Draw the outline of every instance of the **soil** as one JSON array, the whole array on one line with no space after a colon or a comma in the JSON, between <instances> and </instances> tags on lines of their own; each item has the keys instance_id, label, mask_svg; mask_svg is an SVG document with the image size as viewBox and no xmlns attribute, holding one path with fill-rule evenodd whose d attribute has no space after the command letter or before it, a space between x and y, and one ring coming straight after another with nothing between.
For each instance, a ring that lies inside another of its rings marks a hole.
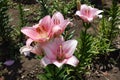
<instances>
[{"instance_id":1,"label":"soil","mask_svg":"<svg viewBox=\"0 0 120 80\"><path fill-rule=\"evenodd\" d=\"M120 80L120 37L119 35L115 42L115 45L117 49L116 51L108 53L108 55L97 55L99 56L94 59L96 60L93 60L93 65L90 72L92 74L86 75L85 76L85 80ZM4 73L3 74L0 78L0 80L38 80L37 77L37 75L43 72L43 69L40 64L40 60L36 59L34 55L34 57L26 57L23 55L21 55L20 58L20 60L16 61L13 65L8 67L4 65L2 66L0 66L0 72ZM10 25L14 25L15 27L19 25L18 24L19 20L18 15L19 17L17 8L10 8L9 10L9 14L11 18L10 23ZM73 19L73 21L75 25L74 29L76 30L75 36L79 36L79 34L78 34L80 29L82 28L78 26L82 24ZM111 4L110 0L106 1L106 6L110 6ZM37 15L31 15L27 17L28 19L33 20L30 18L32 18ZM89 31L94 34L95 33L93 28L92 27ZM30 23L30 25L36 24L34 23L36 22L32 21L28 23ZM27 3L23 1L23 3L27 4L31 4L32 3ZM33 5L37 5L33 7L36 7L39 4L35 4ZM30 6L32 7L33 6L29 5Z\"/></svg>"},{"instance_id":2,"label":"soil","mask_svg":"<svg viewBox=\"0 0 120 80\"><path fill-rule=\"evenodd\" d=\"M92 71L92 75L91 73L88 77L87 75L87 80L120 80L120 50L116 50L116 51L109 53L106 55L98 55L97 59L93 60L93 64L92 69L93 67Z\"/></svg>"},{"instance_id":3,"label":"soil","mask_svg":"<svg viewBox=\"0 0 120 80\"><path fill-rule=\"evenodd\" d=\"M5 65L1 67L1 70L5 70L3 72L2 78L3 77L5 78L2 80L38 80L37 77L38 74L41 73L42 73L42 67L40 65L40 61L34 58L29 58L31 57L28 58L24 56L21 56L21 57L20 61L16 61L12 66L6 67Z\"/></svg>"}]
</instances>

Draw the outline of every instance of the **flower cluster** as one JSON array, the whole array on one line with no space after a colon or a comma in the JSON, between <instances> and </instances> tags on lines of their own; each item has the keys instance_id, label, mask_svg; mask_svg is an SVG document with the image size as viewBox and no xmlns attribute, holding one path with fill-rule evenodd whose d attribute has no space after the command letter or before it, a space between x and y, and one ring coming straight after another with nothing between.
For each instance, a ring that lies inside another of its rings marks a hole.
<instances>
[{"instance_id":1,"label":"flower cluster","mask_svg":"<svg viewBox=\"0 0 120 80\"><path fill-rule=\"evenodd\" d=\"M20 52L26 54L24 55L29 56L30 52L34 53L38 55L44 55L42 59L41 58L41 63L45 66L47 66L49 64L54 64L58 67L60 67L64 64L68 64L74 66L75 68L79 62L79 61L73 54L75 50L77 45L77 41L76 40L72 40L64 41L62 34L67 26L71 22L67 19L64 19L63 15L59 12L55 12L52 17L49 15L46 16L39 21L39 23L31 27L26 27L22 28L21 32L25 34L28 38L26 42L26 45L21 48L20 51ZM88 22L88 23L93 21L96 17L102 17L102 15L98 15L102 12L104 11L100 10L99 10L95 8L90 7L92 6L88 6L84 4L80 6L80 10L76 11L76 15L78 15L84 22ZM34 46L32 45L31 47L31 43L33 43L34 41Z\"/></svg>"},{"instance_id":2,"label":"flower cluster","mask_svg":"<svg viewBox=\"0 0 120 80\"><path fill-rule=\"evenodd\" d=\"M63 36L61 35L64 31L67 26L70 22L69 20L65 20L63 16L60 12L57 12L53 14L52 18L48 15L44 17L44 18L40 20L38 24L37 24L32 27L26 27L22 28L21 32L25 34L28 38L26 42L26 46L23 46L20 50L20 52L25 54L26 56L30 54L30 52L40 55L42 55L44 53L45 56L41 59L41 63L45 66L49 65L47 64L52 64L52 63L56 65L57 67L61 67L64 64L69 64L73 66L76 66L78 63L79 62L75 56L73 56L73 54L75 50L77 45L77 41L76 40L72 40L64 41ZM33 46L30 45L32 44L30 43L35 42L35 45Z\"/></svg>"}]
</instances>

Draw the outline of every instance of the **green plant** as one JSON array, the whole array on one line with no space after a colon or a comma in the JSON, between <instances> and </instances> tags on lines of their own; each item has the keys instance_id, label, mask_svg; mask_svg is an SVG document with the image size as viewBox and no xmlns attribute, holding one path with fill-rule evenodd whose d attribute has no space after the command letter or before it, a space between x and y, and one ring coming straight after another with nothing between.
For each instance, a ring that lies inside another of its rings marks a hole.
<instances>
[{"instance_id":1,"label":"green plant","mask_svg":"<svg viewBox=\"0 0 120 80\"><path fill-rule=\"evenodd\" d=\"M116 40L116 38L118 35L119 31L118 24L120 24L119 20L119 16L120 12L119 14L119 8L117 4L116 0L113 0L112 2L112 6L110 10L109 12L108 10L108 14L110 15L106 16L107 15L103 13L103 17L99 25L100 25L99 28L97 37L94 38L95 42L94 40L94 46L96 46L96 48L100 55L101 54L105 54L111 51L112 51L116 50L114 49L112 44L114 43L112 43L115 38Z\"/></svg>"},{"instance_id":2,"label":"green plant","mask_svg":"<svg viewBox=\"0 0 120 80\"><path fill-rule=\"evenodd\" d=\"M47 15L49 15L49 9L48 4L49 0L36 0L40 5L40 9L39 16L40 14L39 19Z\"/></svg>"},{"instance_id":3,"label":"green plant","mask_svg":"<svg viewBox=\"0 0 120 80\"><path fill-rule=\"evenodd\" d=\"M8 25L9 18L7 14L8 7L7 0L1 0L0 3L1 4L0 7L0 21L1 19L0 24L0 36L3 42L4 41L5 43L5 41L9 41L10 37L10 33L12 30Z\"/></svg>"},{"instance_id":4,"label":"green plant","mask_svg":"<svg viewBox=\"0 0 120 80\"><path fill-rule=\"evenodd\" d=\"M25 18L24 15L23 7L21 3L18 3L19 16L20 21L19 26L21 31L21 28L25 26L26 24Z\"/></svg>"},{"instance_id":5,"label":"green plant","mask_svg":"<svg viewBox=\"0 0 120 80\"><path fill-rule=\"evenodd\" d=\"M26 20L24 14L23 8L21 3L18 3L19 15L20 22L19 23L18 31L20 38L21 42L23 38L23 35L20 30L22 30L20 29L26 25Z\"/></svg>"},{"instance_id":6,"label":"green plant","mask_svg":"<svg viewBox=\"0 0 120 80\"><path fill-rule=\"evenodd\" d=\"M75 3L76 5L76 1L74 0L69 1L69 2L65 0L66 1L59 0L61 1L57 0L55 1L53 1L52 5L53 4L50 11L53 12L51 11L55 12L53 11L58 11L62 12L65 17L67 17L70 13L70 15L75 13L72 12L72 8L73 10L76 6ZM64 5L64 6L63 7L63 5Z\"/></svg>"},{"instance_id":7,"label":"green plant","mask_svg":"<svg viewBox=\"0 0 120 80\"><path fill-rule=\"evenodd\" d=\"M95 49L93 45L94 45L94 37L86 31L91 27L91 23L89 23L83 22L84 29L80 32L80 37L78 39L78 43L79 41L78 46L76 50L75 54L79 60L80 62L76 68L70 67L66 67L68 68L67 72L67 76L69 76L70 80L82 80L83 79L82 75L85 74L87 74L89 71L90 67L92 63L93 62L91 62L94 57L98 54L97 49Z\"/></svg>"},{"instance_id":8,"label":"green plant","mask_svg":"<svg viewBox=\"0 0 120 80\"><path fill-rule=\"evenodd\" d=\"M71 30L71 27L69 25L65 30L62 35L63 35L65 40L69 40L73 38L75 30Z\"/></svg>"},{"instance_id":9,"label":"green plant","mask_svg":"<svg viewBox=\"0 0 120 80\"><path fill-rule=\"evenodd\" d=\"M110 52L108 51L112 51L112 49L110 49L110 44L112 43L110 43L108 38L109 30L108 28L109 24L106 18L103 16L102 20L100 22L99 27L98 34L95 38L94 36L94 43L93 47L94 45L96 49L99 54L104 54Z\"/></svg>"},{"instance_id":10,"label":"green plant","mask_svg":"<svg viewBox=\"0 0 120 80\"><path fill-rule=\"evenodd\" d=\"M1 0L0 3L1 4L0 7L0 21L1 19L0 24L0 37L1 39L0 52L1 55L0 56L3 56L5 60L6 59L10 58L17 59L18 57L16 53L18 53L19 49L18 51L19 47L17 47L21 44L18 43L17 35L15 29L11 26L9 24L9 17L7 13L8 13L8 0Z\"/></svg>"},{"instance_id":11,"label":"green plant","mask_svg":"<svg viewBox=\"0 0 120 80\"><path fill-rule=\"evenodd\" d=\"M52 80L69 80L69 78L66 74L65 76L66 73L66 71L65 68L66 70L65 65L63 69L63 67L61 68L56 67L55 65L51 64L52 65L48 65L45 69L45 72L39 75L38 76L39 79L42 80L49 80L47 79Z\"/></svg>"},{"instance_id":12,"label":"green plant","mask_svg":"<svg viewBox=\"0 0 120 80\"><path fill-rule=\"evenodd\" d=\"M111 43L115 37L116 39L116 35L117 36L119 31L118 24L120 24L120 18L119 20L120 10L118 5L118 1L117 3L118 0L112 0L112 4L111 8L109 12L109 24L111 24L107 27L109 27L109 31L108 38L110 41Z\"/></svg>"},{"instance_id":13,"label":"green plant","mask_svg":"<svg viewBox=\"0 0 120 80\"><path fill-rule=\"evenodd\" d=\"M62 13L63 13L63 14L65 17L69 15L71 16L71 14L74 14L74 10L73 12L70 11L76 7L76 5L75 7L76 1L74 0L72 0L68 2L65 0L66 1L58 0L50 0L52 1L46 0L37 0L40 4L41 5L40 8L40 13L39 11L40 17L38 18L41 18L46 15L52 15L54 12L59 11ZM63 7L63 5L64 5L64 6Z\"/></svg>"},{"instance_id":14,"label":"green plant","mask_svg":"<svg viewBox=\"0 0 120 80\"><path fill-rule=\"evenodd\" d=\"M92 58L95 56L95 53L92 52L95 51L91 49L93 49L92 46L94 39L93 41L93 36L88 33L87 34L87 30L91 27L91 23L84 23L83 21L83 25L85 29L86 30L82 30L80 34L79 44L78 47L78 51L77 55L81 63L79 66L80 66L79 70L80 69L79 71L81 71L91 65Z\"/></svg>"},{"instance_id":15,"label":"green plant","mask_svg":"<svg viewBox=\"0 0 120 80\"><path fill-rule=\"evenodd\" d=\"M80 0L82 4L90 4L89 0Z\"/></svg>"}]
</instances>

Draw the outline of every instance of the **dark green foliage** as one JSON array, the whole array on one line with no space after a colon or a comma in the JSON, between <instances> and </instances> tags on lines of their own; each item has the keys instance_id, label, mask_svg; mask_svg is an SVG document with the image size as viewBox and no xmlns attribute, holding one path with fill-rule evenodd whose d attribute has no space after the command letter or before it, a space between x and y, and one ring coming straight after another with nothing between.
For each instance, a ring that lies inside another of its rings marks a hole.
<instances>
[{"instance_id":1,"label":"dark green foliage","mask_svg":"<svg viewBox=\"0 0 120 80\"><path fill-rule=\"evenodd\" d=\"M120 19L119 18L120 12L117 2L117 0L113 0L112 3L112 7L111 5L110 11L107 12L110 13L106 16L107 15L103 13L103 17L101 21L100 22L99 30L98 31L98 35L94 38L94 42L93 46L96 46L93 48L97 48L96 49L99 54L105 54L105 56L108 52L116 50L112 47L114 47L113 44L113 40L115 40L118 35L119 31L120 31L118 26L120 23Z\"/></svg>"},{"instance_id":2,"label":"dark green foliage","mask_svg":"<svg viewBox=\"0 0 120 80\"><path fill-rule=\"evenodd\" d=\"M1 56L5 59L10 59L8 58L17 59L19 54L18 52L19 50L19 46L23 45L20 43L18 43L19 39L18 40L16 32L12 26L9 26L9 18L7 12L8 14L8 3L7 5L8 1L9 0L0 0L0 40L1 38L0 42L1 40L0 45L1 43L0 48L0 56Z\"/></svg>"},{"instance_id":3,"label":"dark green foliage","mask_svg":"<svg viewBox=\"0 0 120 80\"><path fill-rule=\"evenodd\" d=\"M66 75L65 74L67 69L65 67L63 68L59 68L52 64L51 64L46 67L45 68L45 72L39 75L38 76L39 79L42 80L71 80L68 78L71 78Z\"/></svg>"},{"instance_id":4,"label":"dark green foliage","mask_svg":"<svg viewBox=\"0 0 120 80\"><path fill-rule=\"evenodd\" d=\"M93 40L92 36L89 34L85 32L87 31L83 32L85 31L81 31L80 36L78 47L78 51L79 51L77 54L78 58L80 62L81 63L83 64L78 65L82 68L80 69L84 68L84 69L91 64L91 61L94 56L94 52L93 54L91 51Z\"/></svg>"},{"instance_id":5,"label":"dark green foliage","mask_svg":"<svg viewBox=\"0 0 120 80\"><path fill-rule=\"evenodd\" d=\"M18 3L19 15L20 23L19 21L19 26L17 31L20 33L18 34L20 38L20 41L23 41L24 37L22 32L21 34L21 29L23 26L24 28L26 24L26 20L24 14L23 7L21 3Z\"/></svg>"},{"instance_id":6,"label":"dark green foliage","mask_svg":"<svg viewBox=\"0 0 120 80\"><path fill-rule=\"evenodd\" d=\"M114 43L112 43L115 38L116 40L116 38L118 35L119 31L119 27L117 26L120 24L119 20L120 22L119 16L120 12L118 11L120 11L118 6L116 0L113 0L112 2L112 6L110 10L109 12L108 10L109 15L107 17L104 13L103 16L103 17L100 23L99 29L98 32L98 36L94 38L95 42L94 40L94 46L96 46L96 48L99 53L99 54L103 54L107 53L111 51L114 51L115 50L112 45Z\"/></svg>"},{"instance_id":7,"label":"dark green foliage","mask_svg":"<svg viewBox=\"0 0 120 80\"><path fill-rule=\"evenodd\" d=\"M71 28L69 25L65 30L63 34L61 35L63 35L65 40L69 40L73 38L75 30L70 30Z\"/></svg>"},{"instance_id":8,"label":"dark green foliage","mask_svg":"<svg viewBox=\"0 0 120 80\"><path fill-rule=\"evenodd\" d=\"M40 18L45 17L43 16L49 15L49 9L48 5L47 5L49 0L37 0L40 4L41 5L40 8L41 8L40 11Z\"/></svg>"},{"instance_id":9,"label":"dark green foliage","mask_svg":"<svg viewBox=\"0 0 120 80\"><path fill-rule=\"evenodd\" d=\"M36 0L13 0L13 1L24 4L29 4L27 5L31 4L35 4L36 2Z\"/></svg>"},{"instance_id":10,"label":"dark green foliage","mask_svg":"<svg viewBox=\"0 0 120 80\"><path fill-rule=\"evenodd\" d=\"M51 15L55 12L58 11L62 13L65 17L67 16L71 16L71 18L73 13L74 15L74 11L72 11L76 6L75 7L76 1L74 0L72 0L68 2L67 0L62 1L64 0L35 0L38 1L40 4L40 13L39 11L40 16L39 19L47 15ZM63 7L63 5L64 5L64 6Z\"/></svg>"},{"instance_id":11,"label":"dark green foliage","mask_svg":"<svg viewBox=\"0 0 120 80\"><path fill-rule=\"evenodd\" d=\"M88 35L87 31L90 27L91 26L90 23L84 23L83 21L83 25L85 29L86 30L82 30L80 33L79 47L78 50L79 48L79 59L84 60L89 58L90 56L90 59L93 55L88 52L91 50L91 46L93 42L93 41L92 37L93 38L89 33ZM83 63L85 63L84 61ZM87 60L87 62L88 62L88 61Z\"/></svg>"},{"instance_id":12,"label":"dark green foliage","mask_svg":"<svg viewBox=\"0 0 120 80\"><path fill-rule=\"evenodd\" d=\"M9 27L11 26L8 26L9 16L8 18L7 11L8 9L7 0L0 0L0 38L1 36L2 40L7 41L9 41L10 37L10 32L13 30Z\"/></svg>"},{"instance_id":13,"label":"dark green foliage","mask_svg":"<svg viewBox=\"0 0 120 80\"><path fill-rule=\"evenodd\" d=\"M51 10L49 10L53 13L56 11L60 11L65 17L70 16L71 17L74 13L75 12L71 9L75 9L76 7L76 0L72 0L70 1L64 0L65 1L61 0L58 0L54 1L55 0L51 1L54 2L52 4L54 5L51 6ZM63 7L63 5L64 5L64 6Z\"/></svg>"},{"instance_id":14,"label":"dark green foliage","mask_svg":"<svg viewBox=\"0 0 120 80\"><path fill-rule=\"evenodd\" d=\"M110 50L110 44L111 44L108 38L109 32L109 27L108 29L109 24L106 18L103 16L102 20L101 20L98 32L98 34L95 38L94 36L94 42L93 46L96 46L93 48L96 48L97 52L100 54L108 53Z\"/></svg>"},{"instance_id":15,"label":"dark green foliage","mask_svg":"<svg viewBox=\"0 0 120 80\"><path fill-rule=\"evenodd\" d=\"M109 27L110 29L109 30L108 39L112 42L115 37L116 39L116 35L117 36L119 31L118 26L120 23L120 17L119 19L120 15L120 12L117 0L112 0L112 6L109 12L109 16L110 20L109 19L110 23Z\"/></svg>"},{"instance_id":16,"label":"dark green foliage","mask_svg":"<svg viewBox=\"0 0 120 80\"><path fill-rule=\"evenodd\" d=\"M21 28L25 26L26 24L24 13L23 8L21 3L18 4L19 14L20 24L19 25L21 31Z\"/></svg>"},{"instance_id":17,"label":"dark green foliage","mask_svg":"<svg viewBox=\"0 0 120 80\"><path fill-rule=\"evenodd\" d=\"M89 0L80 0L82 4L90 4Z\"/></svg>"}]
</instances>

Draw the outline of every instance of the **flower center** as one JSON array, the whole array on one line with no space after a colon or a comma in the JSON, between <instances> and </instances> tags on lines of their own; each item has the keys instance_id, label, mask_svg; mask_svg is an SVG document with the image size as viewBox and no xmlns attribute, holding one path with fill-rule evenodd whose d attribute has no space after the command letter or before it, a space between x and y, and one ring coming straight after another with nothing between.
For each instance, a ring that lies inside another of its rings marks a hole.
<instances>
[{"instance_id":1,"label":"flower center","mask_svg":"<svg viewBox=\"0 0 120 80\"><path fill-rule=\"evenodd\" d=\"M90 11L91 10L87 9L85 11L84 9L84 14L89 17L90 13Z\"/></svg>"},{"instance_id":2,"label":"flower center","mask_svg":"<svg viewBox=\"0 0 120 80\"><path fill-rule=\"evenodd\" d=\"M63 52L62 45L60 45L57 51L58 52L57 56L57 60L60 62L62 62L65 58L65 56Z\"/></svg>"},{"instance_id":3,"label":"flower center","mask_svg":"<svg viewBox=\"0 0 120 80\"><path fill-rule=\"evenodd\" d=\"M36 31L40 34L39 35L38 37L45 38L49 37L48 36L46 31L44 27L45 26L41 26L37 28L36 27Z\"/></svg>"}]
</instances>

